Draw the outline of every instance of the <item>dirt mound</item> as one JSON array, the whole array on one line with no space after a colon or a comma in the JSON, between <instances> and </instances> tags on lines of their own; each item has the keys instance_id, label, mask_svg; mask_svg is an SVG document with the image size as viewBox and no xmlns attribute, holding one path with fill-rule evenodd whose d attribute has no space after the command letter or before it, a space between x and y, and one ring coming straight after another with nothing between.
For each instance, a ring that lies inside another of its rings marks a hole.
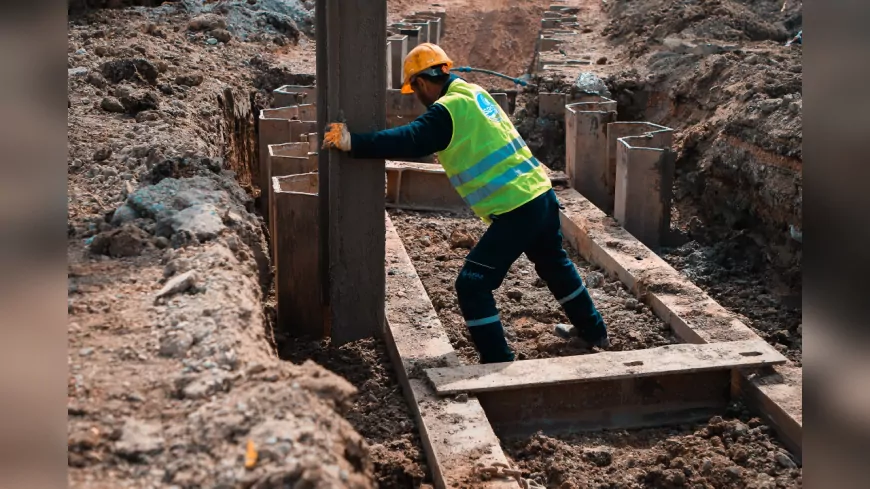
<instances>
[{"instance_id":1,"label":"dirt mound","mask_svg":"<svg viewBox=\"0 0 870 489\"><path fill-rule=\"evenodd\" d=\"M289 49L270 42L208 44L204 33L187 30L190 17L166 5L150 10L98 11L70 21L68 37L69 101L68 310L69 314L68 455L70 485L78 487L134 486L139 487L374 487L375 470L366 440L341 416L355 403L356 387L312 362L296 365L278 359L261 304L272 280L261 219L252 213L253 199L236 180L250 181L256 154L250 98L257 69L246 62L256 55L274 57ZM147 101L147 111L127 110L123 100Z\"/></svg>"},{"instance_id":2,"label":"dirt mound","mask_svg":"<svg viewBox=\"0 0 870 489\"><path fill-rule=\"evenodd\" d=\"M784 43L794 32L786 28L786 21L793 28L795 17L794 9L800 10L800 6L794 7L785 12L781 12L783 2L779 0L703 0L696 2L687 2L676 0L649 0L641 2L617 1L607 3L606 9L611 19L602 33L617 42L630 44L628 51L636 55L646 52L650 47L670 36L686 39L704 39L734 42L771 40Z\"/></svg>"},{"instance_id":3,"label":"dirt mound","mask_svg":"<svg viewBox=\"0 0 870 489\"><path fill-rule=\"evenodd\" d=\"M530 438L509 440L506 444L506 450L524 473L548 487L574 488L597 487L650 487L670 489L686 487L710 489L727 487L742 488L793 488L802 486L802 472L788 453L776 441L770 429L757 419L743 416L738 418L713 417L707 424L687 426L552 437L540 433Z\"/></svg>"}]
</instances>

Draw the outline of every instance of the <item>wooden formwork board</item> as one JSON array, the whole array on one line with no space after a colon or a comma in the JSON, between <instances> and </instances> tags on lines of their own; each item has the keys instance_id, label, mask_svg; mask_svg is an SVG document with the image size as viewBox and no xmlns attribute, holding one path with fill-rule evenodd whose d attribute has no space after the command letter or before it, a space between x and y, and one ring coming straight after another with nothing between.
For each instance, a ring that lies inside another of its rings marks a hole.
<instances>
[{"instance_id":1,"label":"wooden formwork board","mask_svg":"<svg viewBox=\"0 0 870 489\"><path fill-rule=\"evenodd\" d=\"M386 328L384 335L397 375L410 406L414 412L435 485L439 488L469 488L517 489L518 485L514 480L501 479L482 481L474 472L475 464L507 463L507 459L481 405L474 396L468 396L464 401L450 397L439 397L431 386L425 380L424 369L429 367L460 366L461 362L455 352L419 277L389 216L385 214L386 240Z\"/></svg>"},{"instance_id":2,"label":"wooden formwork board","mask_svg":"<svg viewBox=\"0 0 870 489\"><path fill-rule=\"evenodd\" d=\"M677 336L688 343L712 343L742 341L764 341L757 334L698 287L668 264L575 190L567 189L558 192L559 199L565 208L561 211L562 229L566 239L585 259L602 267L610 274L617 277L651 308L656 315L669 325ZM783 441L798 457L802 457L802 369L787 361L783 366L765 368L759 372L741 372L732 384L732 389L757 409L778 432Z\"/></svg>"},{"instance_id":3,"label":"wooden formwork board","mask_svg":"<svg viewBox=\"0 0 870 489\"><path fill-rule=\"evenodd\" d=\"M763 340L738 342L705 344L679 344L641 350L606 352L594 354L529 360L498 364L470 365L427 369L427 375L438 393L442 395L466 392L476 393L532 387L559 386L587 382L663 376L680 373L688 373L783 364L787 359Z\"/></svg>"}]
</instances>

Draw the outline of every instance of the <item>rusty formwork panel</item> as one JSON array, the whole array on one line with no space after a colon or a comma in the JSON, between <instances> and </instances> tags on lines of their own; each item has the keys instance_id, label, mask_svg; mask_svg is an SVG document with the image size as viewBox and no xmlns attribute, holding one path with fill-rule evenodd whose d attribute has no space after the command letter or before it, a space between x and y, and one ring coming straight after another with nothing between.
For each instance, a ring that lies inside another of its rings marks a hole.
<instances>
[{"instance_id":1,"label":"rusty formwork panel","mask_svg":"<svg viewBox=\"0 0 870 489\"><path fill-rule=\"evenodd\" d=\"M617 162L617 153L618 139L630 136L641 136L650 135L653 139L652 146L659 148L670 148L673 143L673 129L649 122L620 122L608 123L607 130L607 155L608 175L613 176L608 182L608 191L615 200L615 189Z\"/></svg>"},{"instance_id":2,"label":"rusty formwork panel","mask_svg":"<svg viewBox=\"0 0 870 489\"><path fill-rule=\"evenodd\" d=\"M441 324L437 314L394 226L385 213L386 241L386 322L385 341L404 394L414 414L435 487L442 489L476 488L499 489L516 489L520 487L515 480L501 478L485 481L475 472L475 465L508 464L507 459L481 405L472 394L463 401L448 397L439 397L425 378L422 368L440 366L457 366L461 364Z\"/></svg>"},{"instance_id":3,"label":"rusty formwork panel","mask_svg":"<svg viewBox=\"0 0 870 489\"><path fill-rule=\"evenodd\" d=\"M402 24L421 28L418 37L418 42L419 44L432 42L432 33L431 24L427 20L417 19L419 20L403 19L399 22Z\"/></svg>"},{"instance_id":4,"label":"rusty formwork panel","mask_svg":"<svg viewBox=\"0 0 870 489\"><path fill-rule=\"evenodd\" d=\"M639 136L624 137L617 140L615 197L613 214L615 218L624 228L641 242L651 248L658 248L668 236L670 225L670 215L676 154L664 140L669 140L670 132Z\"/></svg>"},{"instance_id":5,"label":"rusty formwork panel","mask_svg":"<svg viewBox=\"0 0 870 489\"><path fill-rule=\"evenodd\" d=\"M407 36L407 49L409 52L420 43L425 42L421 40L421 28L422 27L404 23L395 23L390 26L398 30L398 34Z\"/></svg>"},{"instance_id":6,"label":"rusty formwork panel","mask_svg":"<svg viewBox=\"0 0 870 489\"><path fill-rule=\"evenodd\" d=\"M467 209L467 205L452 186L443 168L437 164L432 164L392 161L386 161L386 168L387 186L386 193L386 207L391 208L399 208L411 210L434 211L448 211L457 212Z\"/></svg>"},{"instance_id":7,"label":"rusty formwork panel","mask_svg":"<svg viewBox=\"0 0 870 489\"><path fill-rule=\"evenodd\" d=\"M414 15L401 20L401 22L421 26L421 30L426 30L428 27L428 42L434 44L439 44L440 40L440 34L441 30L440 21L437 17L432 17L424 15Z\"/></svg>"},{"instance_id":8,"label":"rusty formwork panel","mask_svg":"<svg viewBox=\"0 0 870 489\"><path fill-rule=\"evenodd\" d=\"M702 372L784 364L787 359L762 339L738 342L703 344L678 344L640 350L622 351L609 351L593 354L519 361L502 364L488 364L426 369L427 375L439 394L479 393L535 387L557 387L581 383L665 376L675 374Z\"/></svg>"},{"instance_id":9,"label":"rusty formwork panel","mask_svg":"<svg viewBox=\"0 0 870 489\"><path fill-rule=\"evenodd\" d=\"M668 264L576 191L572 189L559 190L559 199L566 208L560 211L563 231L566 239L586 260L602 267L609 274L618 278L644 302L667 324L681 340L690 343L708 343L761 340L759 336L687 278ZM784 365L753 371L734 372L731 383L732 395L739 395L775 428L785 445L800 458L802 454L802 369L787 361Z\"/></svg>"},{"instance_id":10,"label":"rusty formwork panel","mask_svg":"<svg viewBox=\"0 0 870 489\"><path fill-rule=\"evenodd\" d=\"M268 162L268 171L271 178L310 173L316 173L318 169L318 162L317 153L311 153L309 143L307 141L303 142L286 143L268 146L269 157ZM275 236L276 218L270 212L264 218L269 228L271 236ZM272 257L275 261L276 247L272 246ZM274 191L274 179L272 189Z\"/></svg>"},{"instance_id":11,"label":"rusty formwork panel","mask_svg":"<svg viewBox=\"0 0 870 489\"><path fill-rule=\"evenodd\" d=\"M388 38L391 44L390 57L390 62L392 66L391 77L388 81L388 88L397 89L401 89L403 78L402 71L403 61L408 51L408 35L392 35Z\"/></svg>"},{"instance_id":12,"label":"rusty formwork panel","mask_svg":"<svg viewBox=\"0 0 870 489\"><path fill-rule=\"evenodd\" d=\"M323 306L321 305L319 261L320 246L319 241L319 219L318 176L315 172L295 175L274 177L270 206L277 223L273 232L274 266L276 271L277 329L290 336L308 336L319 338L328 335Z\"/></svg>"},{"instance_id":13,"label":"rusty formwork panel","mask_svg":"<svg viewBox=\"0 0 870 489\"><path fill-rule=\"evenodd\" d=\"M256 183L260 190L261 196L260 209L268 223L269 195L271 191L271 175L269 171L269 145L300 141L302 135L316 130L316 123L309 119L301 120L300 115L313 118L314 105L309 104L262 110L259 117L258 126L258 146L260 177Z\"/></svg>"},{"instance_id":14,"label":"rusty formwork panel","mask_svg":"<svg viewBox=\"0 0 870 489\"><path fill-rule=\"evenodd\" d=\"M316 103L317 97L317 90L315 86L291 85L283 85L273 91L273 107L277 108L303 104L312 104Z\"/></svg>"},{"instance_id":15,"label":"rusty formwork panel","mask_svg":"<svg viewBox=\"0 0 870 489\"><path fill-rule=\"evenodd\" d=\"M616 101L597 95L581 96L580 101L565 105L566 154L566 172L570 185L607 213L613 206L613 198L608 189L613 186L607 184L616 178L610 175L607 165L607 125L616 121Z\"/></svg>"},{"instance_id":16,"label":"rusty formwork panel","mask_svg":"<svg viewBox=\"0 0 870 489\"><path fill-rule=\"evenodd\" d=\"M433 17L439 19L440 28L439 35L441 35L445 32L447 15L444 7L439 6L432 4L428 10L420 11L416 11L411 14L415 17Z\"/></svg>"}]
</instances>

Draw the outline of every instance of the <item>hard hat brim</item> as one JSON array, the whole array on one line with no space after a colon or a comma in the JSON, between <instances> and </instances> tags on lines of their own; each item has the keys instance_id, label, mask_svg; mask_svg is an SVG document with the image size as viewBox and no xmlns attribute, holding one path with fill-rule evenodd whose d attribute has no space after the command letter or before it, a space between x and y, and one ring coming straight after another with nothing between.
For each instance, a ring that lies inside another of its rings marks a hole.
<instances>
[{"instance_id":1,"label":"hard hat brim","mask_svg":"<svg viewBox=\"0 0 870 489\"><path fill-rule=\"evenodd\" d=\"M411 87L410 83L405 83L402 85L401 92L403 94L412 94L415 92L414 91Z\"/></svg>"}]
</instances>

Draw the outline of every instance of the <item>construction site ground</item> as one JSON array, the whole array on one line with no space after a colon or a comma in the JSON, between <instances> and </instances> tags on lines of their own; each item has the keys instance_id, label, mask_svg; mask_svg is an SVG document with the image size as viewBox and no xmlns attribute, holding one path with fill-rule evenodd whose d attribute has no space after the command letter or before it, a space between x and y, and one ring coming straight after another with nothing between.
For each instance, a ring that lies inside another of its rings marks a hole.
<instances>
[{"instance_id":1,"label":"construction site ground","mask_svg":"<svg viewBox=\"0 0 870 489\"><path fill-rule=\"evenodd\" d=\"M68 27L68 337L68 448L71 487L282 487L305 480L299 487L418 487L431 481L418 430L382 340L368 339L336 348L324 342L275 337L269 252L248 169L257 156L256 113L271 104L271 90L285 84L314 84L313 2L268 0L209 3L189 1L71 12ZM537 118L537 91L566 91L581 70L599 75L619 105L620 120L647 120L674 128L678 153L672 240L660 255L799 366L801 362L802 67L800 46L782 46L800 26L802 1L680 0L576 0L580 34L560 48L569 59L587 57L592 63L537 71L535 48L543 13L552 2L537 0L441 0L448 15L441 44L457 63L519 76L530 71L539 88L520 93L513 119L538 158L553 170L565 169L564 121ZM802 488L802 470L771 429L737 402L727 412L704 423L651 429L502 439L502 447L524 475L549 487ZM454 348L467 363L478 362L457 306L453 284L468 249L486 229L473 215L392 210L391 215ZM510 341L522 360L589 353L552 335L552 324L567 319L524 256L515 264L496 296ZM643 349L678 342L666 325L618 281L568 249L611 331L615 351ZM389 23L431 5L423 0L389 0ZM510 82L477 75L467 78L491 88L512 88ZM256 462L245 468L251 447L257 452Z\"/></svg>"}]
</instances>

